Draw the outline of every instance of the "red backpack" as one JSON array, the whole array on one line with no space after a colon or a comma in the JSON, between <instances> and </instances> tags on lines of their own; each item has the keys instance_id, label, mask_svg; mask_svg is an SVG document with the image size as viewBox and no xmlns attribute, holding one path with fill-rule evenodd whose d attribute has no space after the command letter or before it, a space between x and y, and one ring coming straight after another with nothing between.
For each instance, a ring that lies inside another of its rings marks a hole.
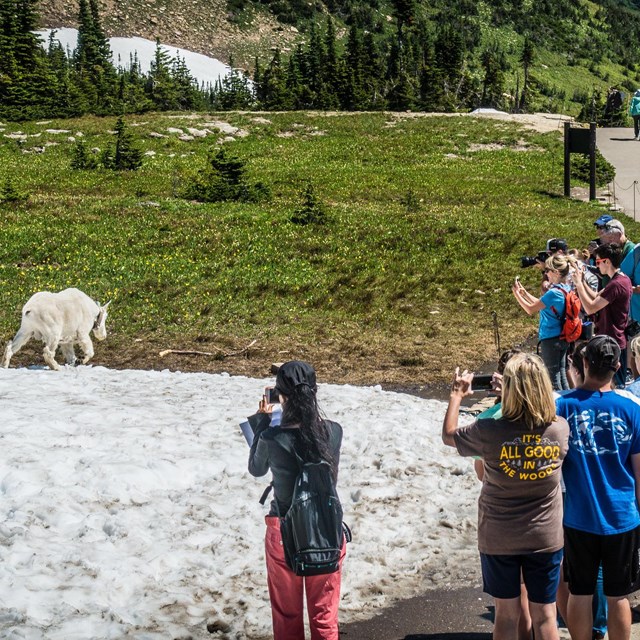
<instances>
[{"instance_id":1,"label":"red backpack","mask_svg":"<svg viewBox=\"0 0 640 640\"><path fill-rule=\"evenodd\" d=\"M560 339L570 343L577 341L580 337L582 332L582 321L580 317L580 313L582 308L581 302L578 296L574 290L568 291L562 287L558 286L553 287L558 289L563 293L565 300L565 312ZM558 319L561 319L560 315L553 305L551 309Z\"/></svg>"}]
</instances>

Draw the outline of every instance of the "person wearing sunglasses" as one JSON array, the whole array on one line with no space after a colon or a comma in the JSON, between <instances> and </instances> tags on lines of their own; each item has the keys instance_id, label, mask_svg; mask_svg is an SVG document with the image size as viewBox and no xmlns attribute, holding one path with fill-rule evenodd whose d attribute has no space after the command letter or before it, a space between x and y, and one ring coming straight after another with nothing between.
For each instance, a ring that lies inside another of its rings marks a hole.
<instances>
[{"instance_id":1,"label":"person wearing sunglasses","mask_svg":"<svg viewBox=\"0 0 640 640\"><path fill-rule=\"evenodd\" d=\"M627 339L625 332L628 320L630 303L633 289L631 282L628 276L621 272L620 267L622 260L622 250L620 246L615 244L602 244L595 250L595 262L601 274L610 278L607 284L600 292L595 292L586 285L583 271L577 271L574 277L574 283L585 313L591 316L595 314L595 334L611 336L618 344L621 353L620 357L621 367L616 371L614 380L617 388L624 388L625 384L627 353L626 355Z\"/></svg>"},{"instance_id":2,"label":"person wearing sunglasses","mask_svg":"<svg viewBox=\"0 0 640 640\"><path fill-rule=\"evenodd\" d=\"M528 315L532 315L539 312L538 351L549 372L554 390L562 390L569 389L569 384L567 378L567 364L566 357L569 343L561 339L566 307L565 296L562 289L568 292L571 288L568 282L571 269L571 264L566 256L557 254L548 258L545 263L545 271L549 284L547 291L539 299L528 292L517 279L511 289L518 303Z\"/></svg>"}]
</instances>

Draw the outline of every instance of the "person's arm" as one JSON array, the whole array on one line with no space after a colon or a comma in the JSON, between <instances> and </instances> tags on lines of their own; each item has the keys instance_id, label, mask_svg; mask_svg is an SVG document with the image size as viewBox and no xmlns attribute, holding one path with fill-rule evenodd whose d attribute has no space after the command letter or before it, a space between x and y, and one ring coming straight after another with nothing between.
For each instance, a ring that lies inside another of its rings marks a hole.
<instances>
[{"instance_id":1,"label":"person's arm","mask_svg":"<svg viewBox=\"0 0 640 640\"><path fill-rule=\"evenodd\" d=\"M635 480L635 492L637 504L640 510L640 453L636 454L631 454L631 462Z\"/></svg>"},{"instance_id":2,"label":"person's arm","mask_svg":"<svg viewBox=\"0 0 640 640\"><path fill-rule=\"evenodd\" d=\"M545 304L539 299L527 292L525 288L518 282L513 285L512 290L514 296L519 304L528 315L532 315L540 311L545 308Z\"/></svg>"},{"instance_id":3,"label":"person's arm","mask_svg":"<svg viewBox=\"0 0 640 640\"><path fill-rule=\"evenodd\" d=\"M458 428L458 421L460 408L462 399L467 396L472 394L471 384L473 379L473 373L469 373L466 369L461 375L458 367L456 369L451 389L448 407L444 418L442 430L442 440L445 445L455 447L454 435Z\"/></svg>"},{"instance_id":4,"label":"person's arm","mask_svg":"<svg viewBox=\"0 0 640 640\"><path fill-rule=\"evenodd\" d=\"M584 310L587 315L593 315L608 305L609 301L604 298L600 293L594 291L586 286L581 271L578 276L574 281L576 287L576 291L581 302Z\"/></svg>"},{"instance_id":5,"label":"person's arm","mask_svg":"<svg viewBox=\"0 0 640 640\"><path fill-rule=\"evenodd\" d=\"M248 469L252 476L259 477L265 475L269 469L268 446L266 442L262 439L262 433L268 429L270 424L270 415L273 407L268 402L264 394L259 404L258 414L259 418L254 430L254 439L250 451L248 465Z\"/></svg>"}]
</instances>

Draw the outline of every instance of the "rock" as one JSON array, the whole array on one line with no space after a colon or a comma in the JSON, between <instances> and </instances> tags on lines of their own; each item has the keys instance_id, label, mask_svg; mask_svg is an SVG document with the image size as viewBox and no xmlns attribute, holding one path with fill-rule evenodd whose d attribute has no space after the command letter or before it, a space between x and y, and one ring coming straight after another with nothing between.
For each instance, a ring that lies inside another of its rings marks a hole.
<instances>
[{"instance_id":1,"label":"rock","mask_svg":"<svg viewBox=\"0 0 640 640\"><path fill-rule=\"evenodd\" d=\"M271 121L265 118L261 117L256 117L251 119L251 121L257 124L263 124L268 125L266 124L271 124Z\"/></svg>"},{"instance_id":2,"label":"rock","mask_svg":"<svg viewBox=\"0 0 640 640\"><path fill-rule=\"evenodd\" d=\"M183 134L179 136L178 139L182 141L192 141L195 139L194 136L186 134Z\"/></svg>"},{"instance_id":3,"label":"rock","mask_svg":"<svg viewBox=\"0 0 640 640\"><path fill-rule=\"evenodd\" d=\"M26 134L18 133L12 133L10 134L4 134L4 137L9 139L23 141L27 139L27 135Z\"/></svg>"},{"instance_id":4,"label":"rock","mask_svg":"<svg viewBox=\"0 0 640 640\"><path fill-rule=\"evenodd\" d=\"M67 139L68 142L73 143L77 140L76 139L74 136L69 136Z\"/></svg>"},{"instance_id":5,"label":"rock","mask_svg":"<svg viewBox=\"0 0 640 640\"><path fill-rule=\"evenodd\" d=\"M146 150L143 155L147 156L151 156L151 157L156 155L156 152L152 150Z\"/></svg>"},{"instance_id":6,"label":"rock","mask_svg":"<svg viewBox=\"0 0 640 640\"><path fill-rule=\"evenodd\" d=\"M183 130L178 128L173 127L169 127L165 130L169 133L175 133L182 134L183 132Z\"/></svg>"},{"instance_id":7,"label":"rock","mask_svg":"<svg viewBox=\"0 0 640 640\"><path fill-rule=\"evenodd\" d=\"M148 133L149 137L156 138L167 138L167 136L163 134L153 131L153 132Z\"/></svg>"},{"instance_id":8,"label":"rock","mask_svg":"<svg viewBox=\"0 0 640 640\"><path fill-rule=\"evenodd\" d=\"M211 127L217 129L220 133L232 135L238 133L238 128L233 126L228 123L221 121L214 121L205 123L204 124L205 127Z\"/></svg>"},{"instance_id":9,"label":"rock","mask_svg":"<svg viewBox=\"0 0 640 640\"><path fill-rule=\"evenodd\" d=\"M206 137L208 133L210 133L208 130L204 129L205 130L201 129L191 128L189 127L186 129L189 134L195 137Z\"/></svg>"},{"instance_id":10,"label":"rock","mask_svg":"<svg viewBox=\"0 0 640 640\"><path fill-rule=\"evenodd\" d=\"M46 129L45 132L48 133L56 135L59 134L64 134L71 133L71 131L70 130L62 129Z\"/></svg>"}]
</instances>

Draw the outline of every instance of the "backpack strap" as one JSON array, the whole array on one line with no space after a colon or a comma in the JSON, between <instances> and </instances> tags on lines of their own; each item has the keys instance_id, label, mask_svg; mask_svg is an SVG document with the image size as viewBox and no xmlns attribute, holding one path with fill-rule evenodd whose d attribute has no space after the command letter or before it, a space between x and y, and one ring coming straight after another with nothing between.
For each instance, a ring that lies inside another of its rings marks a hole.
<instances>
[{"instance_id":1,"label":"backpack strap","mask_svg":"<svg viewBox=\"0 0 640 640\"><path fill-rule=\"evenodd\" d=\"M638 264L640 261L640 243L635 246L633 250L634 260L633 268L631 276L632 284L635 286L637 286L635 275Z\"/></svg>"},{"instance_id":2,"label":"backpack strap","mask_svg":"<svg viewBox=\"0 0 640 640\"><path fill-rule=\"evenodd\" d=\"M565 317L566 315L566 309L568 292L562 287L558 285L551 285L549 289L553 288L561 291L562 292L565 304ZM564 316L561 316L555 306L551 305L550 309L555 316L557 320L562 321Z\"/></svg>"},{"instance_id":3,"label":"backpack strap","mask_svg":"<svg viewBox=\"0 0 640 640\"><path fill-rule=\"evenodd\" d=\"M269 495L273 488L273 482L267 486L258 502L262 505L264 505Z\"/></svg>"}]
</instances>

